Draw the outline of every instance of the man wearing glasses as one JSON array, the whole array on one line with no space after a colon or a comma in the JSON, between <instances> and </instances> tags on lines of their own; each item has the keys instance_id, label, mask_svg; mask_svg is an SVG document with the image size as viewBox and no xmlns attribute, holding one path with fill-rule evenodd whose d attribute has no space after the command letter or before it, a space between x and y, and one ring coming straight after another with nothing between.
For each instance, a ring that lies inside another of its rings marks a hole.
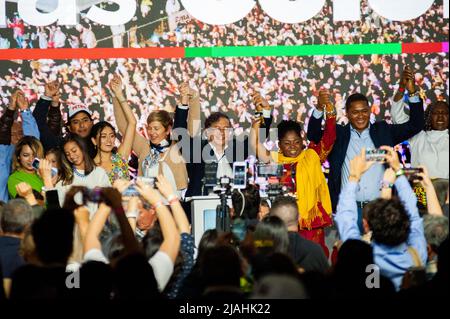
<instances>
[{"instance_id":1,"label":"man wearing glasses","mask_svg":"<svg viewBox=\"0 0 450 319\"><path fill-rule=\"evenodd\" d=\"M203 131L201 128L201 116L200 103L186 103L191 107L185 111L189 113L188 121L178 127L187 127L190 135L190 145L182 141L180 149L186 161L189 178L189 185L186 193L186 197L207 195L213 190L205 185L207 184L205 171L211 175L213 169L215 172L215 177L217 180L223 177L232 177L233 173L232 166L234 162L239 162L244 161L249 157L250 153L249 141L247 136L233 136L234 131L230 119L226 114L218 112L211 114L205 121ZM271 110L264 110L261 115L264 117L264 121L267 137L272 121ZM195 98L199 94L189 89L183 89L186 95L191 95ZM189 96L187 96L183 99L189 102ZM184 149L189 146L189 150Z\"/></svg>"}]
</instances>

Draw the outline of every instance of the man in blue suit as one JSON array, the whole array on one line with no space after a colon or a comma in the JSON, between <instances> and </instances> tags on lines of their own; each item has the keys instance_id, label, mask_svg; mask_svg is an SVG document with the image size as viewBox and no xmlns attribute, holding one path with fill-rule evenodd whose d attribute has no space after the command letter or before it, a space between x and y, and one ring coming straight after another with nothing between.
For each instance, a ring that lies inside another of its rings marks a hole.
<instances>
[{"instance_id":1,"label":"man in blue suit","mask_svg":"<svg viewBox=\"0 0 450 319\"><path fill-rule=\"evenodd\" d=\"M334 212L335 211L341 189L343 189L350 176L349 164L351 160L361 152L362 148L371 149L377 149L381 146L394 146L412 137L421 131L424 126L424 113L423 102L415 85L413 74L411 73L407 83L408 97L410 109L410 120L406 123L399 125L392 125L382 120L371 125L370 121L371 110L367 97L359 93L351 95L346 102L346 111L349 122L346 126L337 125L337 138L333 149L328 158L330 165L330 171L328 183ZM369 202L379 197L380 193L380 185L384 172L384 165L376 164L368 171L360 181L357 195L358 215L358 225L362 231L362 209ZM323 133L321 125L324 113L315 110L308 126L308 140L316 142L320 141Z\"/></svg>"}]
</instances>

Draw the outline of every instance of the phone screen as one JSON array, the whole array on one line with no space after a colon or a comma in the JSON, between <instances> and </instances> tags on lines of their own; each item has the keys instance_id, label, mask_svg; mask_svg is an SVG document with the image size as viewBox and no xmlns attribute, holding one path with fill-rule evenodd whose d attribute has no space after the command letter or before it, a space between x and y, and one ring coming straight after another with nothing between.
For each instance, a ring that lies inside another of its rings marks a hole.
<instances>
[{"instance_id":1,"label":"phone screen","mask_svg":"<svg viewBox=\"0 0 450 319\"><path fill-rule=\"evenodd\" d=\"M246 163L235 163L233 166L233 180L234 188L241 189L247 188L246 187L246 167L247 169Z\"/></svg>"},{"instance_id":2,"label":"phone screen","mask_svg":"<svg viewBox=\"0 0 450 319\"><path fill-rule=\"evenodd\" d=\"M40 161L39 159L35 158L32 163L32 167L37 170L39 169L39 165Z\"/></svg>"},{"instance_id":3,"label":"phone screen","mask_svg":"<svg viewBox=\"0 0 450 319\"><path fill-rule=\"evenodd\" d=\"M385 157L388 151L377 149L373 150L366 150L366 160L368 161L383 162L385 161Z\"/></svg>"}]
</instances>

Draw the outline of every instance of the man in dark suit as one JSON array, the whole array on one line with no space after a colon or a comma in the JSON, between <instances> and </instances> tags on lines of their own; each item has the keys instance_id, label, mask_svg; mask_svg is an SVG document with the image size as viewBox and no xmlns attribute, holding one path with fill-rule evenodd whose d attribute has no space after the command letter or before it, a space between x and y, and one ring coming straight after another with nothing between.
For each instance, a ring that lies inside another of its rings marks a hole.
<instances>
[{"instance_id":1,"label":"man in dark suit","mask_svg":"<svg viewBox=\"0 0 450 319\"><path fill-rule=\"evenodd\" d=\"M185 142L183 135L179 136L179 142L180 149L187 163L187 168L189 179L189 184L185 197L190 197L195 196L208 195L208 190L205 186L205 170L213 167L216 171L216 177L219 178L225 176L232 178L232 166L234 162L240 162L244 161L251 155L248 137L238 136L233 136L233 129L230 119L226 114L218 112L211 114L205 121L204 126L204 130L201 129L200 110L200 104L198 100L198 93L189 88L184 85L180 88L182 104L177 109L174 128L185 128L189 133L189 143ZM266 137L268 135L272 121L271 110L262 110L266 131Z\"/></svg>"},{"instance_id":2,"label":"man in dark suit","mask_svg":"<svg viewBox=\"0 0 450 319\"><path fill-rule=\"evenodd\" d=\"M337 126L337 138L333 149L328 158L330 163L329 188L334 212L336 208L339 195L342 188L348 180L350 172L349 167L351 160L360 153L362 149L377 149L382 145L394 146L412 137L421 131L424 126L424 112L423 103L415 86L413 74L411 73L407 87L411 114L409 122L399 125L391 125L384 121L380 121L373 124L370 123L371 110L367 97L361 94L353 94L346 100L346 111L349 122L346 126ZM380 183L383 177L384 171L383 165L379 164L373 166L363 177L359 184L360 188L357 195L360 231L362 228L362 209L366 203L379 197L380 193ZM315 142L319 142L323 134L321 126L323 113L315 110L308 126L308 139Z\"/></svg>"}]
</instances>

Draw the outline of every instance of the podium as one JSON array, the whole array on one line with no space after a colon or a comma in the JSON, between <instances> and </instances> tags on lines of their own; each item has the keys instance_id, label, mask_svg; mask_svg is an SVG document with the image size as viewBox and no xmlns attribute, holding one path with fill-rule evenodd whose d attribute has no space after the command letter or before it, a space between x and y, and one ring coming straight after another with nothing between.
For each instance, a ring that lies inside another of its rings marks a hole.
<instances>
[{"instance_id":1,"label":"podium","mask_svg":"<svg viewBox=\"0 0 450 319\"><path fill-rule=\"evenodd\" d=\"M185 199L190 202L191 208L191 215L192 233L194 237L196 247L198 248L201 239L204 233L208 230L217 228L216 221L217 207L220 203L220 197L216 195L211 195L207 196L196 196ZM232 207L231 198L227 198L228 207Z\"/></svg>"}]
</instances>

